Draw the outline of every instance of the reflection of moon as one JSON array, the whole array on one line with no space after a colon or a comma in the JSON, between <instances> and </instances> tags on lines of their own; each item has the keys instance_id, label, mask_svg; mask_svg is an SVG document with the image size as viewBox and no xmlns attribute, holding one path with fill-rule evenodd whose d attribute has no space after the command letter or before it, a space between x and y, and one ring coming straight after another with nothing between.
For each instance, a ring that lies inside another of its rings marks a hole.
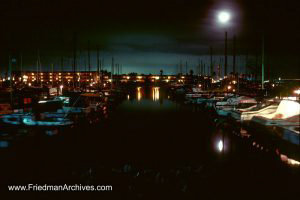
<instances>
[{"instance_id":1,"label":"reflection of moon","mask_svg":"<svg viewBox=\"0 0 300 200\"><path fill-rule=\"evenodd\" d=\"M220 152L223 150L223 141L221 139L218 144L218 148Z\"/></svg>"}]
</instances>

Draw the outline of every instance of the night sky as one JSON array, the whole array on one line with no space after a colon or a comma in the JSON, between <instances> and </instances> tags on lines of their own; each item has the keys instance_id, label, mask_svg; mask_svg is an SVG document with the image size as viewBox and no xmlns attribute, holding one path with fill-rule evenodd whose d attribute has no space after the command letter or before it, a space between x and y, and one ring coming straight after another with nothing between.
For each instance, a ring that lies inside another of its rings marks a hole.
<instances>
[{"instance_id":1,"label":"night sky","mask_svg":"<svg viewBox=\"0 0 300 200\"><path fill-rule=\"evenodd\" d=\"M71 69L74 46L74 35L76 35L77 63L83 70L87 62L87 56L88 42L90 46L92 67L95 68L96 58L96 48L98 47L106 69L110 70L111 55L115 57L116 63L123 64L123 72L156 73L162 68L167 75L177 73L176 64L188 61L188 69L194 69L200 58L208 67L209 63L209 47L212 46L214 55L214 68L220 63L224 63L224 31L228 31L228 68L230 73L232 65L233 34L237 36L237 64L239 71L243 73L251 71L259 73L261 54L262 35L265 35L265 46L267 73L272 77L300 78L300 60L299 56L300 40L300 3L296 0L251 0L247 1L229 0L153 0L101 1L83 0L79 1L63 0L0 0L0 54L0 62L2 73L7 69L9 53L17 59L22 51L24 65L28 70L33 69L37 58L37 49L39 49L43 69L47 70L52 62L58 70L61 57L64 57L66 71ZM231 13L230 25L225 26L220 24L217 20L217 12L225 10ZM246 70L245 65L251 66Z\"/></svg>"}]
</instances>

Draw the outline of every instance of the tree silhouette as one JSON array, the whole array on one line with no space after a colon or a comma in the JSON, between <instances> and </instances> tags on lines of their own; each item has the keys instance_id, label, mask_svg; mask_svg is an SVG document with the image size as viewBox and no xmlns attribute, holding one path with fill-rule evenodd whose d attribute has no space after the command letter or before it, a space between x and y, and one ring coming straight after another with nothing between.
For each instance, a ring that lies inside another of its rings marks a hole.
<instances>
[{"instance_id":1,"label":"tree silhouette","mask_svg":"<svg viewBox=\"0 0 300 200\"><path fill-rule=\"evenodd\" d=\"M160 76L164 75L163 74L163 70L161 68L160 72Z\"/></svg>"}]
</instances>

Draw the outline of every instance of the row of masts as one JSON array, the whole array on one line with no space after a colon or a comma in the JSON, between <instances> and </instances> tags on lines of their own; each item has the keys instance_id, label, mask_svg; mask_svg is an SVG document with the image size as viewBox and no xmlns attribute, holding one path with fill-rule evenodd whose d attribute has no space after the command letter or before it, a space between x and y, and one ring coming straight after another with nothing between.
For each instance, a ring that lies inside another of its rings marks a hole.
<instances>
[{"instance_id":1,"label":"row of masts","mask_svg":"<svg viewBox=\"0 0 300 200\"><path fill-rule=\"evenodd\" d=\"M196 65L196 74L200 75L204 75L215 76L221 77L221 72L224 70L224 76L228 75L227 74L227 44L225 44L225 58L224 69L222 67L222 59L221 57L217 66L213 59L213 48L210 46L209 50L210 54L210 64L208 67L202 60L198 59L198 65ZM77 66L78 65L77 60L77 43L76 34L74 34L73 58L72 68L73 74L73 86L75 87L76 82L75 80L76 72L78 71ZM104 69L104 58L100 59L99 46L97 46L97 73L100 80L99 81L101 84L101 74ZM36 69L37 75L37 82L41 83L39 75L42 71L42 66L40 56L40 52L38 48L37 53ZM236 74L236 38L234 35L233 42L233 53L232 70L233 74ZM112 76L115 72L118 74L122 73L122 65L118 64L114 64L114 59L112 56L111 67L111 72ZM180 65L177 64L177 70L178 74L183 74L183 70L184 66L186 74L189 74L188 67L188 61L185 61L185 67L182 60L180 60ZM88 41L88 51L87 60L88 72L91 72L91 66L90 45L90 41ZM20 55L20 63L21 75L23 71L23 63L22 52ZM264 79L264 64L263 66L264 60L264 53L262 59L262 82ZM64 56L61 59L61 72L64 68ZM10 56L9 69L11 74L11 58ZM55 65L51 64L51 70L52 72ZM213 68L216 67L216 70ZM110 77L113 79L113 76Z\"/></svg>"}]
</instances>

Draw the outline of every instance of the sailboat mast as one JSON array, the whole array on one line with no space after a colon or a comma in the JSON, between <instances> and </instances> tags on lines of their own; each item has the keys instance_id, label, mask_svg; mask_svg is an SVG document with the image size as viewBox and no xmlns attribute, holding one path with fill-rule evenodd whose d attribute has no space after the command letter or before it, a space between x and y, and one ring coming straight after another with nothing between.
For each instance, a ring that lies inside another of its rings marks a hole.
<instances>
[{"instance_id":1,"label":"sailboat mast","mask_svg":"<svg viewBox=\"0 0 300 200\"><path fill-rule=\"evenodd\" d=\"M101 78L100 77L100 67L99 52L99 47L97 47L97 77L98 85L100 85Z\"/></svg>"},{"instance_id":2,"label":"sailboat mast","mask_svg":"<svg viewBox=\"0 0 300 200\"><path fill-rule=\"evenodd\" d=\"M37 76L36 74L36 81L38 85L39 82L39 63L37 58L36 63L36 72Z\"/></svg>"},{"instance_id":3,"label":"sailboat mast","mask_svg":"<svg viewBox=\"0 0 300 200\"><path fill-rule=\"evenodd\" d=\"M211 46L210 47L210 72L212 78L213 76L213 50Z\"/></svg>"},{"instance_id":4,"label":"sailboat mast","mask_svg":"<svg viewBox=\"0 0 300 200\"><path fill-rule=\"evenodd\" d=\"M112 61L111 70L111 88L112 90L113 81L114 67L114 57L112 57Z\"/></svg>"},{"instance_id":5,"label":"sailboat mast","mask_svg":"<svg viewBox=\"0 0 300 200\"><path fill-rule=\"evenodd\" d=\"M264 35L262 38L262 74L261 77L262 75L261 81L261 85L263 91L264 89L264 75L265 77L264 72Z\"/></svg>"},{"instance_id":6,"label":"sailboat mast","mask_svg":"<svg viewBox=\"0 0 300 200\"><path fill-rule=\"evenodd\" d=\"M22 53L21 51L20 58L20 66L21 74L20 72L21 79L22 84L23 82L23 64Z\"/></svg>"},{"instance_id":7,"label":"sailboat mast","mask_svg":"<svg viewBox=\"0 0 300 200\"><path fill-rule=\"evenodd\" d=\"M63 77L61 76L60 75L63 71L64 62L64 58L62 55L61 60L61 70L60 71L61 73L59 73L59 76L61 77L61 83L63 86Z\"/></svg>"},{"instance_id":8,"label":"sailboat mast","mask_svg":"<svg viewBox=\"0 0 300 200\"><path fill-rule=\"evenodd\" d=\"M236 70L236 37L234 34L233 41L233 73L235 76Z\"/></svg>"},{"instance_id":9,"label":"sailboat mast","mask_svg":"<svg viewBox=\"0 0 300 200\"><path fill-rule=\"evenodd\" d=\"M75 84L76 80L76 70L77 58L77 54L76 54L77 52L76 47L77 49L76 42L76 33L74 33L74 42L73 40L74 44L74 48L73 52L74 50L73 54L74 52L73 57L73 89L75 89L76 83Z\"/></svg>"},{"instance_id":10,"label":"sailboat mast","mask_svg":"<svg viewBox=\"0 0 300 200\"><path fill-rule=\"evenodd\" d=\"M89 75L89 79L91 79L90 72L91 74L91 69L90 56L90 41L88 41L88 65Z\"/></svg>"},{"instance_id":11,"label":"sailboat mast","mask_svg":"<svg viewBox=\"0 0 300 200\"><path fill-rule=\"evenodd\" d=\"M53 77L54 67L52 62L51 67L51 78L52 76L51 81L51 87L53 87Z\"/></svg>"},{"instance_id":12,"label":"sailboat mast","mask_svg":"<svg viewBox=\"0 0 300 200\"><path fill-rule=\"evenodd\" d=\"M186 72L186 76L188 73L188 65L186 60L186 66L185 64L186 71L185 69Z\"/></svg>"}]
</instances>

